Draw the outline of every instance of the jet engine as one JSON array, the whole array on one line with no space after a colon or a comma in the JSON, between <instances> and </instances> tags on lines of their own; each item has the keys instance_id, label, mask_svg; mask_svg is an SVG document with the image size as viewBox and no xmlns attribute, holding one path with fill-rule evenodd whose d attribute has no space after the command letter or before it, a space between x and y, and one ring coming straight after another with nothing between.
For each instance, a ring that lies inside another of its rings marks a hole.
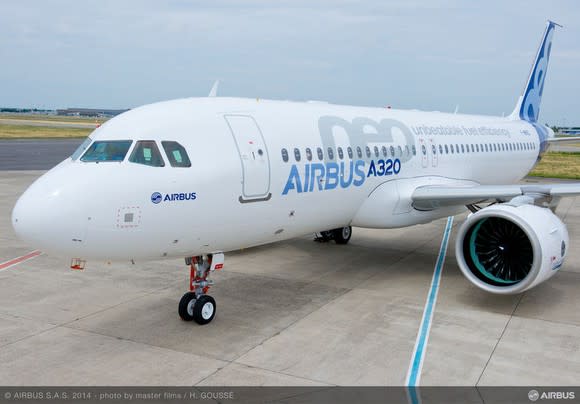
<instances>
[{"instance_id":1,"label":"jet engine","mask_svg":"<svg viewBox=\"0 0 580 404\"><path fill-rule=\"evenodd\" d=\"M509 203L505 203L484 208L470 215L460 228L456 240L456 255L460 269L469 281L485 291L498 294L515 294L528 290L553 276L562 265L568 248L569 238L565 224L549 209L529 204L516 205Z\"/></svg>"}]
</instances>

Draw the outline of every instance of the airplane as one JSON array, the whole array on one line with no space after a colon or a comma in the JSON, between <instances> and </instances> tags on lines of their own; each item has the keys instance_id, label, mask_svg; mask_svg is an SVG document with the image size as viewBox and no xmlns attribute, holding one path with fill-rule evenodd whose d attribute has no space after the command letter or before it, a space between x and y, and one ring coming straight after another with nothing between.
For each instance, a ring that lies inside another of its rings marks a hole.
<instances>
[{"instance_id":1,"label":"airplane","mask_svg":"<svg viewBox=\"0 0 580 404\"><path fill-rule=\"evenodd\" d=\"M569 245L567 226L553 213L561 197L580 195L580 183L517 184L540 160L550 143L559 141L550 128L537 122L554 32L558 24L548 21L524 89L511 116L501 117L335 105L318 101L298 102L216 97L217 83L208 97L179 99L146 105L123 113L95 129L72 155L36 180L19 198L12 212L12 224L18 237L46 252L72 257L71 268L83 268L87 259L139 261L183 257L190 272L189 289L179 301L178 312L181 319L207 325L216 315L216 302L207 292L213 283L209 274L224 267L224 253L314 233L342 245L350 242L352 226L389 229L421 224L471 210L457 234L455 249L459 267L470 282L485 291L498 294L514 294L524 292L553 276L562 267Z\"/></svg>"}]
</instances>

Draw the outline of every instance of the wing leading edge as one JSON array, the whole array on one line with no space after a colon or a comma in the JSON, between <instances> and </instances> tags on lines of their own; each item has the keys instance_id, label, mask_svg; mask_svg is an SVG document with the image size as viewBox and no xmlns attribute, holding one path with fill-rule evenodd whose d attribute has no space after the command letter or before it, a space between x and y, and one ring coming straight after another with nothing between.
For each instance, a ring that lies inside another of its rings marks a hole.
<instances>
[{"instance_id":1,"label":"wing leading edge","mask_svg":"<svg viewBox=\"0 0 580 404\"><path fill-rule=\"evenodd\" d=\"M418 187L412 194L413 207L418 210L431 210L448 206L467 205L497 200L502 201L508 201L518 196L530 196L536 198L555 198L576 196L580 195L580 183L557 183L553 184L539 184L529 185L525 184L505 185L486 185L459 187L461 186L426 186Z\"/></svg>"}]
</instances>

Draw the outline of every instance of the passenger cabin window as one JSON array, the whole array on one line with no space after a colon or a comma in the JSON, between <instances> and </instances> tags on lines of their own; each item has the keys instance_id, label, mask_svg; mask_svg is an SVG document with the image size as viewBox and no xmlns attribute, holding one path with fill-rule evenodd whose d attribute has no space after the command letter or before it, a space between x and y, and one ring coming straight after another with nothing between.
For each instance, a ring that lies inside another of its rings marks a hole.
<instances>
[{"instance_id":1,"label":"passenger cabin window","mask_svg":"<svg viewBox=\"0 0 580 404\"><path fill-rule=\"evenodd\" d=\"M188 156L187 152L183 146L177 142L173 141L162 141L161 143L165 151L171 166L174 167L180 167L184 168L191 167L191 162Z\"/></svg>"},{"instance_id":2,"label":"passenger cabin window","mask_svg":"<svg viewBox=\"0 0 580 404\"><path fill-rule=\"evenodd\" d=\"M379 156L379 150L377 146L374 146L374 153L376 158L380 157Z\"/></svg>"},{"instance_id":3,"label":"passenger cabin window","mask_svg":"<svg viewBox=\"0 0 580 404\"><path fill-rule=\"evenodd\" d=\"M328 156L328 158L331 160L335 159L334 158L334 153L332 148L330 147L329 146L327 150Z\"/></svg>"},{"instance_id":4,"label":"passenger cabin window","mask_svg":"<svg viewBox=\"0 0 580 404\"><path fill-rule=\"evenodd\" d=\"M155 141L138 141L135 146L128 161L135 163L155 167L162 167L165 165L159 150Z\"/></svg>"},{"instance_id":5,"label":"passenger cabin window","mask_svg":"<svg viewBox=\"0 0 580 404\"><path fill-rule=\"evenodd\" d=\"M366 155L369 159L371 156L371 151L368 145L367 147L366 145L365 149Z\"/></svg>"},{"instance_id":6,"label":"passenger cabin window","mask_svg":"<svg viewBox=\"0 0 580 404\"><path fill-rule=\"evenodd\" d=\"M387 150L385 146L382 146L381 150L384 157L387 157Z\"/></svg>"},{"instance_id":7,"label":"passenger cabin window","mask_svg":"<svg viewBox=\"0 0 580 404\"><path fill-rule=\"evenodd\" d=\"M415 155L416 155L416 146L414 145L412 145L412 154Z\"/></svg>"},{"instance_id":8,"label":"passenger cabin window","mask_svg":"<svg viewBox=\"0 0 580 404\"><path fill-rule=\"evenodd\" d=\"M323 154L323 150L319 147L317 149L317 156L319 160L323 160L324 156Z\"/></svg>"},{"instance_id":9,"label":"passenger cabin window","mask_svg":"<svg viewBox=\"0 0 580 404\"><path fill-rule=\"evenodd\" d=\"M353 151L351 147L348 147L347 150L348 156L351 160L353 157Z\"/></svg>"},{"instance_id":10,"label":"passenger cabin window","mask_svg":"<svg viewBox=\"0 0 580 404\"><path fill-rule=\"evenodd\" d=\"M358 158L362 158L362 152L361 148L357 146L357 148L356 149Z\"/></svg>"},{"instance_id":11,"label":"passenger cabin window","mask_svg":"<svg viewBox=\"0 0 580 404\"><path fill-rule=\"evenodd\" d=\"M289 158L288 154L287 149L283 148L281 151L283 161L286 162L288 162Z\"/></svg>"},{"instance_id":12,"label":"passenger cabin window","mask_svg":"<svg viewBox=\"0 0 580 404\"><path fill-rule=\"evenodd\" d=\"M300 150L297 148L295 148L294 151L294 156L296 161L299 162L301 159Z\"/></svg>"},{"instance_id":13,"label":"passenger cabin window","mask_svg":"<svg viewBox=\"0 0 580 404\"><path fill-rule=\"evenodd\" d=\"M120 140L116 141L94 141L81 158L81 161L88 162L119 162L123 161L132 143L132 140Z\"/></svg>"},{"instance_id":14,"label":"passenger cabin window","mask_svg":"<svg viewBox=\"0 0 580 404\"><path fill-rule=\"evenodd\" d=\"M341 159L341 161L344 157L343 149L340 147L338 147L337 150L339 159Z\"/></svg>"},{"instance_id":15,"label":"passenger cabin window","mask_svg":"<svg viewBox=\"0 0 580 404\"><path fill-rule=\"evenodd\" d=\"M312 152L310 148L306 148L306 157L308 161L311 161L312 159Z\"/></svg>"},{"instance_id":16,"label":"passenger cabin window","mask_svg":"<svg viewBox=\"0 0 580 404\"><path fill-rule=\"evenodd\" d=\"M395 150L393 146L389 146L391 147L389 148L391 156L394 157L395 155Z\"/></svg>"}]
</instances>

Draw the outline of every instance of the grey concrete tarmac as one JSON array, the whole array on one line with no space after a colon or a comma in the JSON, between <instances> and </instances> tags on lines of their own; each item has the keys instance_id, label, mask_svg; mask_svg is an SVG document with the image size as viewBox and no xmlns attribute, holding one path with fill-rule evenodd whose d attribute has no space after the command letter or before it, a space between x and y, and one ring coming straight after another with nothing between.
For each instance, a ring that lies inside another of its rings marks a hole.
<instances>
[{"instance_id":1,"label":"grey concrete tarmac","mask_svg":"<svg viewBox=\"0 0 580 404\"><path fill-rule=\"evenodd\" d=\"M0 171L11 170L47 170L53 167L71 155L82 142L85 139L26 139L6 140L0 139Z\"/></svg>"},{"instance_id":2,"label":"grey concrete tarmac","mask_svg":"<svg viewBox=\"0 0 580 404\"><path fill-rule=\"evenodd\" d=\"M225 269L213 275L216 284L209 293L217 299L217 317L206 327L180 321L176 305L186 288L189 271L181 259L133 264L90 261L83 272L69 270L69 260L45 254L0 272L0 384L9 385L399 385L404 384L446 220L440 220L430 224L395 230L368 230L356 228L348 246L313 242L311 236L227 254ZM515 296L493 296L471 286L458 270L452 249L453 237L445 264L421 377L421 385L577 385L580 372L580 244L580 198L562 200L557 212L568 224L572 245L565 266L555 277L531 291ZM10 224L10 212L19 194L42 172L38 171L0 171L0 263L30 252L33 248L16 239ZM465 217L456 216L453 234Z\"/></svg>"}]
</instances>

